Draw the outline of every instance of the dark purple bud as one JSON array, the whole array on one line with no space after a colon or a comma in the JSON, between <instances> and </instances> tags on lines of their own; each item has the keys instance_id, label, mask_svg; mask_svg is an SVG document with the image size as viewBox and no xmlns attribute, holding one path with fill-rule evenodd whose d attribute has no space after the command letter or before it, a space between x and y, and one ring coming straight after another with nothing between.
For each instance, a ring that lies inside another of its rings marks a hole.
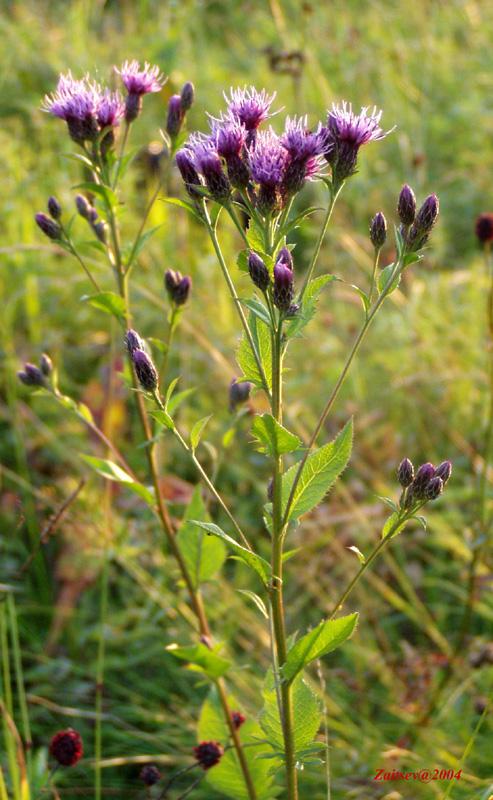
<instances>
[{"instance_id":1,"label":"dark purple bud","mask_svg":"<svg viewBox=\"0 0 493 800\"><path fill-rule=\"evenodd\" d=\"M424 491L426 499L431 501L438 498L441 493L443 492L444 484L441 478L435 475L429 482L426 486Z\"/></svg>"},{"instance_id":2,"label":"dark purple bud","mask_svg":"<svg viewBox=\"0 0 493 800\"><path fill-rule=\"evenodd\" d=\"M28 386L39 387L46 385L45 377L39 368L30 363L24 363L24 371L18 371L17 375L21 382Z\"/></svg>"},{"instance_id":3,"label":"dark purple bud","mask_svg":"<svg viewBox=\"0 0 493 800\"><path fill-rule=\"evenodd\" d=\"M50 217L42 212L38 212L35 216L36 223L47 237L53 240L60 240L62 237L62 231L60 225Z\"/></svg>"},{"instance_id":4,"label":"dark purple bud","mask_svg":"<svg viewBox=\"0 0 493 800\"><path fill-rule=\"evenodd\" d=\"M411 485L413 481L414 477L414 468L412 463L409 458L404 458L400 465L398 469L398 478L400 485L405 488Z\"/></svg>"},{"instance_id":5,"label":"dark purple bud","mask_svg":"<svg viewBox=\"0 0 493 800\"><path fill-rule=\"evenodd\" d=\"M293 275L292 271L283 260L278 260L274 267L274 283L272 297L274 305L280 310L286 312L289 308L293 299Z\"/></svg>"},{"instance_id":6,"label":"dark purple bud","mask_svg":"<svg viewBox=\"0 0 493 800\"><path fill-rule=\"evenodd\" d=\"M483 244L493 241L493 214L486 212L479 215L476 220L475 227L475 233L480 243Z\"/></svg>"},{"instance_id":7,"label":"dark purple bud","mask_svg":"<svg viewBox=\"0 0 493 800\"><path fill-rule=\"evenodd\" d=\"M372 220L370 228L370 239L375 250L379 251L385 243L387 235L387 222L382 212L378 212Z\"/></svg>"},{"instance_id":8,"label":"dark purple bud","mask_svg":"<svg viewBox=\"0 0 493 800\"><path fill-rule=\"evenodd\" d=\"M421 500L426 498L426 489L432 478L434 478L435 472L434 465L428 462L419 468L413 483L412 486L412 493L416 499Z\"/></svg>"},{"instance_id":9,"label":"dark purple bud","mask_svg":"<svg viewBox=\"0 0 493 800\"><path fill-rule=\"evenodd\" d=\"M172 140L179 134L183 122L184 114L181 102L181 95L175 94L170 98L168 106L168 112L166 126L166 130Z\"/></svg>"},{"instance_id":10,"label":"dark purple bud","mask_svg":"<svg viewBox=\"0 0 493 800\"><path fill-rule=\"evenodd\" d=\"M128 124L134 121L139 117L141 112L143 103L143 95L139 93L129 92L127 95L125 105L125 118Z\"/></svg>"},{"instance_id":11,"label":"dark purple bud","mask_svg":"<svg viewBox=\"0 0 493 800\"><path fill-rule=\"evenodd\" d=\"M53 364L51 358L47 354L43 353L40 359L40 365L41 371L45 377L49 377L53 370Z\"/></svg>"},{"instance_id":12,"label":"dark purple bud","mask_svg":"<svg viewBox=\"0 0 493 800\"><path fill-rule=\"evenodd\" d=\"M132 359L138 380L142 388L148 392L152 392L158 387L158 373L150 357L145 351L139 349L135 349L132 355Z\"/></svg>"},{"instance_id":13,"label":"dark purple bud","mask_svg":"<svg viewBox=\"0 0 493 800\"><path fill-rule=\"evenodd\" d=\"M229 387L229 410L233 413L237 406L247 402L248 399L253 388L253 384L248 381L238 381L237 377L234 377L231 381Z\"/></svg>"},{"instance_id":14,"label":"dark purple bud","mask_svg":"<svg viewBox=\"0 0 493 800\"><path fill-rule=\"evenodd\" d=\"M145 346L144 342L136 331L129 329L126 333L125 343L128 353L132 356L135 350L145 350Z\"/></svg>"},{"instance_id":15,"label":"dark purple bud","mask_svg":"<svg viewBox=\"0 0 493 800\"><path fill-rule=\"evenodd\" d=\"M92 226L98 240L104 244L106 244L107 240L107 233L108 227L105 221L101 220L93 224Z\"/></svg>"},{"instance_id":16,"label":"dark purple bud","mask_svg":"<svg viewBox=\"0 0 493 800\"><path fill-rule=\"evenodd\" d=\"M283 247L279 250L276 261L281 262L285 265L288 266L291 271L293 271L293 258L290 250L286 247Z\"/></svg>"},{"instance_id":17,"label":"dark purple bud","mask_svg":"<svg viewBox=\"0 0 493 800\"><path fill-rule=\"evenodd\" d=\"M221 759L224 753L222 746L218 743L213 741L204 741L194 748L194 756L202 767L204 771L206 771L218 763Z\"/></svg>"},{"instance_id":18,"label":"dark purple bud","mask_svg":"<svg viewBox=\"0 0 493 800\"><path fill-rule=\"evenodd\" d=\"M248 267L250 276L255 286L264 291L268 288L270 281L270 276L267 267L263 261L255 252L251 251L248 258Z\"/></svg>"},{"instance_id":19,"label":"dark purple bud","mask_svg":"<svg viewBox=\"0 0 493 800\"><path fill-rule=\"evenodd\" d=\"M416 215L416 199L413 190L406 183L402 189L399 196L397 209L399 218L402 224L407 227L414 222Z\"/></svg>"},{"instance_id":20,"label":"dark purple bud","mask_svg":"<svg viewBox=\"0 0 493 800\"><path fill-rule=\"evenodd\" d=\"M146 787L150 787L158 783L161 778L161 774L155 765L145 765L142 769L140 773L140 778Z\"/></svg>"},{"instance_id":21,"label":"dark purple bud","mask_svg":"<svg viewBox=\"0 0 493 800\"><path fill-rule=\"evenodd\" d=\"M191 277L187 276L182 277L180 271L167 270L164 277L164 282L165 288L169 296L171 302L177 305L184 305L188 298L192 283Z\"/></svg>"},{"instance_id":22,"label":"dark purple bud","mask_svg":"<svg viewBox=\"0 0 493 800\"><path fill-rule=\"evenodd\" d=\"M75 203L77 211L82 217L89 221L95 221L91 217L91 213L95 211L85 196L81 194L77 194L75 198ZM97 213L96 216L97 219Z\"/></svg>"},{"instance_id":23,"label":"dark purple bud","mask_svg":"<svg viewBox=\"0 0 493 800\"><path fill-rule=\"evenodd\" d=\"M248 185L250 181L250 173L247 165L241 155L237 154L232 154L226 157L226 166L229 180L232 186L237 189L245 189Z\"/></svg>"},{"instance_id":24,"label":"dark purple bud","mask_svg":"<svg viewBox=\"0 0 493 800\"><path fill-rule=\"evenodd\" d=\"M55 220L61 219L62 214L62 207L58 199L53 196L50 196L47 203L48 211L51 217Z\"/></svg>"},{"instance_id":25,"label":"dark purple bud","mask_svg":"<svg viewBox=\"0 0 493 800\"><path fill-rule=\"evenodd\" d=\"M187 193L194 199L203 199L203 195L199 192L193 189L193 185L202 186L199 174L192 162L187 150L183 149L176 154L176 163L186 187Z\"/></svg>"},{"instance_id":26,"label":"dark purple bud","mask_svg":"<svg viewBox=\"0 0 493 800\"><path fill-rule=\"evenodd\" d=\"M294 303L290 305L285 314L286 319L287 318L295 317L300 308L299 304Z\"/></svg>"},{"instance_id":27,"label":"dark purple bud","mask_svg":"<svg viewBox=\"0 0 493 800\"><path fill-rule=\"evenodd\" d=\"M407 239L406 247L408 251L414 251L418 250L424 246L428 240L430 233L436 222L439 212L439 202L436 194L428 196L420 208L414 222L409 231Z\"/></svg>"},{"instance_id":28,"label":"dark purple bud","mask_svg":"<svg viewBox=\"0 0 493 800\"><path fill-rule=\"evenodd\" d=\"M442 479L444 486L448 481L452 471L452 464L450 460L448 460L441 463L436 469L434 475Z\"/></svg>"},{"instance_id":29,"label":"dark purple bud","mask_svg":"<svg viewBox=\"0 0 493 800\"><path fill-rule=\"evenodd\" d=\"M191 108L194 102L195 96L195 91L194 86L192 82L188 81L183 87L181 93L181 108L184 114Z\"/></svg>"},{"instance_id":30,"label":"dark purple bud","mask_svg":"<svg viewBox=\"0 0 493 800\"><path fill-rule=\"evenodd\" d=\"M231 193L231 185L229 180L223 170L219 156L215 152L211 151L203 156L201 162L201 170L212 198L218 202L224 202L230 199Z\"/></svg>"}]
</instances>

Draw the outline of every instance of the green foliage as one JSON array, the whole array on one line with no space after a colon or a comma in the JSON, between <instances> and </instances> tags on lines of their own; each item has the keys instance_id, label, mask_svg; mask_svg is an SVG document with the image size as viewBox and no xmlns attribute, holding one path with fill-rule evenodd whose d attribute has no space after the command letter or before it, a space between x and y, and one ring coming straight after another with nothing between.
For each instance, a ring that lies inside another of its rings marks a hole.
<instances>
[{"instance_id":1,"label":"green foliage","mask_svg":"<svg viewBox=\"0 0 493 800\"><path fill-rule=\"evenodd\" d=\"M175 644L169 645L166 649L179 659L188 662L190 669L202 672L214 681L226 674L231 666L231 662L217 655L217 650L221 648L221 644L212 650L207 646L201 642L191 646L181 647Z\"/></svg>"},{"instance_id":2,"label":"green foliage","mask_svg":"<svg viewBox=\"0 0 493 800\"><path fill-rule=\"evenodd\" d=\"M314 629L297 641L289 651L287 659L281 670L283 676L289 683L310 663L337 648L353 634L359 615L355 613L335 620L323 621Z\"/></svg>"},{"instance_id":3,"label":"green foliage","mask_svg":"<svg viewBox=\"0 0 493 800\"><path fill-rule=\"evenodd\" d=\"M113 292L107 291L109 292L101 292L94 295L81 297L82 300L88 300L92 306L103 310L115 317L120 323L124 320L125 314L125 303L122 297Z\"/></svg>"},{"instance_id":4,"label":"green foliage","mask_svg":"<svg viewBox=\"0 0 493 800\"><path fill-rule=\"evenodd\" d=\"M185 514L184 520L177 534L177 540L190 575L195 586L199 586L201 582L209 580L219 571L226 557L226 548L221 539L207 535L204 531L189 520L195 519L206 520L205 506L201 496L200 486L197 486Z\"/></svg>"},{"instance_id":5,"label":"green foliage","mask_svg":"<svg viewBox=\"0 0 493 800\"><path fill-rule=\"evenodd\" d=\"M266 413L261 416L256 416L251 431L252 435L261 443L259 450L272 456L277 457L286 453L292 452L301 446L301 440L277 422L271 414Z\"/></svg>"},{"instance_id":6,"label":"green foliage","mask_svg":"<svg viewBox=\"0 0 493 800\"><path fill-rule=\"evenodd\" d=\"M153 506L155 501L154 499L153 490L137 482L120 467L112 461L98 458L81 454L81 458L98 473L108 480L124 483L128 488L137 494L150 505Z\"/></svg>"},{"instance_id":7,"label":"green foliage","mask_svg":"<svg viewBox=\"0 0 493 800\"><path fill-rule=\"evenodd\" d=\"M272 389L272 359L271 336L269 328L265 323L258 319L256 315L250 312L248 322L252 335L253 342L257 353L259 356L269 388ZM246 380L250 381L258 388L263 388L263 382L253 353L249 342L244 333L237 352L237 358L238 364L243 372L242 380Z\"/></svg>"},{"instance_id":8,"label":"green foliage","mask_svg":"<svg viewBox=\"0 0 493 800\"><path fill-rule=\"evenodd\" d=\"M314 694L300 674L292 682L293 723L295 751L298 759L302 760L303 752L312 741L318 730L320 723L320 711L318 702ZM276 754L284 754L284 740L279 712L278 699L272 669L269 668L263 689L264 706L260 716L260 724L269 744Z\"/></svg>"},{"instance_id":9,"label":"green foliage","mask_svg":"<svg viewBox=\"0 0 493 800\"><path fill-rule=\"evenodd\" d=\"M264 584L267 584L270 578L270 567L269 563L255 553L247 549L240 545L220 528L217 525L196 520L191 521L209 534L217 537L227 543L234 552L238 556L254 570L260 578Z\"/></svg>"}]
</instances>

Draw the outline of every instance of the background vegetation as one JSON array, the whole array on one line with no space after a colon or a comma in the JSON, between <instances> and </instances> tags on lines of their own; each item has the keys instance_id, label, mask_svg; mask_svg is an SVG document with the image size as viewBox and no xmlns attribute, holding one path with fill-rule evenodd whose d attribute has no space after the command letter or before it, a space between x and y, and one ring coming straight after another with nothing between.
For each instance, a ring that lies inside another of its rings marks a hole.
<instances>
[{"instance_id":1,"label":"background vegetation","mask_svg":"<svg viewBox=\"0 0 493 800\"><path fill-rule=\"evenodd\" d=\"M456 768L492 686L492 665L473 668L474 655L492 635L491 569L480 562L473 619L450 681L429 726L417 726L453 648L466 597L488 395L485 303L488 283L474 233L475 216L492 208L492 4L475 0L302 3L297 0L208 0L109 2L4 1L0 13L0 48L4 61L0 90L1 206L0 323L1 582L14 586L35 765L43 773L49 739L57 729L72 726L83 734L87 759L59 779L60 796L92 797L92 758L102 542L110 535L110 591L105 629L106 675L104 688L103 783L107 796L137 796L140 764L153 760L167 774L189 763L204 687L163 649L172 641L187 643L189 611L153 524L138 500L90 475L76 452L106 455L73 415L17 384L14 371L46 351L58 366L62 391L88 404L97 420L121 443L134 470L146 468L128 392L121 385L109 414L105 394L109 368L121 366L122 353L109 351L108 317L80 299L92 289L82 271L38 232L33 219L52 193L70 210L80 167L61 155L71 149L63 125L39 111L40 98L55 88L60 70L117 82L112 66L132 57L158 65L170 77L162 93L147 98L131 144L142 147L126 179L128 205L125 223L134 231L160 168L159 144L169 96L192 79L197 101L188 118L189 129L207 129L206 114L224 109L223 90L247 84L277 92L276 104L315 123L335 101L384 108L383 127L398 126L392 136L361 151L359 172L344 188L318 267L345 280L326 291L306 338L292 344L286 408L290 428L304 438L314 425L361 320L361 303L351 284L368 287L373 259L367 226L378 209L392 221L401 184L410 183L420 200L435 190L442 212L423 263L410 269L371 330L326 427L327 442L353 413L357 432L350 466L330 496L303 524L291 545L303 548L291 562L287 592L290 628L318 623L359 563L347 545L369 552L379 536L387 508L375 495L397 496L396 466L405 454L416 463L452 459L455 469L445 496L427 511L428 532L410 527L396 539L358 587L346 609L362 611L356 636L324 662L333 798L442 798L445 781L417 785L373 782L376 769ZM193 275L193 293L172 353L170 377L181 376L180 387L199 386L181 410L181 426L213 412L208 439L217 450L230 424L226 389L237 368L234 355L240 331L204 231L180 209L157 202L149 225L162 224L134 273L134 325L143 336L166 337L167 303L161 279L167 267ZM268 639L257 611L236 590L250 585L238 562L228 562L223 575L205 590L214 630L247 669L236 671L234 682L249 715L259 712L261 673L268 661ZM249 442L250 415L245 415L224 460L218 484L253 539L264 540L260 511L268 479L264 462ZM492 792L492 717L486 718L451 797L487 799ZM163 456L171 477L162 477L174 516L180 518L196 477L171 443ZM84 476L89 479L51 539L20 580L16 577L51 515ZM306 266L317 231L315 220L296 235L295 265L300 274ZM314 768L301 776L301 796L326 797L324 769ZM238 235L224 224L223 241L231 260L239 247ZM303 203L320 205L324 188L315 184L303 191ZM267 410L259 394L251 400L251 412ZM181 195L180 180L173 174L167 191ZM206 800L212 791L202 784L193 797Z\"/></svg>"}]
</instances>

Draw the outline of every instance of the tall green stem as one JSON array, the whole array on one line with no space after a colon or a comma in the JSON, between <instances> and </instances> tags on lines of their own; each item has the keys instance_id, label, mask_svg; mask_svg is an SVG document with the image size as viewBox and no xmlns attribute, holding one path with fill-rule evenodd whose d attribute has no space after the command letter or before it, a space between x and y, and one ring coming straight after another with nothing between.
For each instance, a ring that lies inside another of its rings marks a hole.
<instances>
[{"instance_id":1,"label":"tall green stem","mask_svg":"<svg viewBox=\"0 0 493 800\"><path fill-rule=\"evenodd\" d=\"M320 231L310 263L300 292L298 296L298 302L301 303L307 287L310 281L320 252L321 246L327 230L337 198L342 188L343 184L341 184L337 189L331 188L331 195L324 222Z\"/></svg>"}]
</instances>

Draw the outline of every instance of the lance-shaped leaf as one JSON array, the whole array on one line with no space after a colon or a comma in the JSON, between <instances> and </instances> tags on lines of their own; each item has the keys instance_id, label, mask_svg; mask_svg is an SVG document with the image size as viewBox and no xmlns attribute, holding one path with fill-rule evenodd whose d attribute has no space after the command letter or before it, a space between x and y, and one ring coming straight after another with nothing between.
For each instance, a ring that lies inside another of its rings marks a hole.
<instances>
[{"instance_id":1,"label":"lance-shaped leaf","mask_svg":"<svg viewBox=\"0 0 493 800\"><path fill-rule=\"evenodd\" d=\"M346 467L351 451L353 432L352 420L349 421L333 442L322 447L308 456L295 489L289 513L289 519L296 522L299 517L314 508L323 498L332 485ZM300 465L294 465L283 477L282 491L283 513L285 512L288 500Z\"/></svg>"},{"instance_id":2,"label":"lance-shaped leaf","mask_svg":"<svg viewBox=\"0 0 493 800\"><path fill-rule=\"evenodd\" d=\"M88 300L93 306L113 315L121 323L125 317L125 302L123 298L112 292L108 291L106 292L102 292L89 296L85 295L80 299L84 300Z\"/></svg>"},{"instance_id":3,"label":"lance-shaped leaf","mask_svg":"<svg viewBox=\"0 0 493 800\"><path fill-rule=\"evenodd\" d=\"M177 540L193 584L197 587L201 582L210 580L221 567L226 557L226 549L224 543L217 537L208 536L203 530L190 520L195 519L206 520L206 512L204 503L201 496L200 486L197 486L185 514L184 520L177 534Z\"/></svg>"},{"instance_id":4,"label":"lance-shaped leaf","mask_svg":"<svg viewBox=\"0 0 493 800\"><path fill-rule=\"evenodd\" d=\"M254 420L251 432L261 443L259 450L275 457L298 449L301 445L301 440L277 422L271 414L265 413L261 416L257 415Z\"/></svg>"},{"instance_id":5,"label":"lance-shaped leaf","mask_svg":"<svg viewBox=\"0 0 493 800\"><path fill-rule=\"evenodd\" d=\"M312 661L319 658L338 647L352 635L359 615L355 613L348 616L334 620L320 622L318 626L295 643L288 653L288 657L281 670L283 677L291 683L298 673Z\"/></svg>"},{"instance_id":6,"label":"lance-shaped leaf","mask_svg":"<svg viewBox=\"0 0 493 800\"><path fill-rule=\"evenodd\" d=\"M269 389L271 388L272 374L272 362L271 333L269 327L250 311L248 322L254 344L256 351L259 356ZM238 364L243 372L243 376L240 380L250 380L257 388L263 388L263 384L256 360L249 343L248 339L243 334L237 353L237 358Z\"/></svg>"},{"instance_id":7,"label":"lance-shaped leaf","mask_svg":"<svg viewBox=\"0 0 493 800\"><path fill-rule=\"evenodd\" d=\"M142 484L135 482L133 478L120 467L112 461L97 458L80 454L81 458L98 473L107 479L126 484L128 488L145 500L149 505L153 506L155 502L152 491Z\"/></svg>"},{"instance_id":8,"label":"lance-shaped leaf","mask_svg":"<svg viewBox=\"0 0 493 800\"><path fill-rule=\"evenodd\" d=\"M193 523L213 535L221 539L229 545L239 557L247 563L259 576L264 584L268 583L270 579L270 567L269 563L255 553L247 549L240 545L220 528L217 525L196 520L192 520Z\"/></svg>"},{"instance_id":9,"label":"lance-shaped leaf","mask_svg":"<svg viewBox=\"0 0 493 800\"><path fill-rule=\"evenodd\" d=\"M316 697L308 686L299 674L293 682L292 691L293 713L293 724L295 751L297 752L307 747L317 733L320 722L320 710ZM263 690L264 706L260 716L260 724L271 746L275 752L284 752L284 739L272 669L270 668L267 674Z\"/></svg>"},{"instance_id":10,"label":"lance-shaped leaf","mask_svg":"<svg viewBox=\"0 0 493 800\"><path fill-rule=\"evenodd\" d=\"M204 672L211 680L215 680L227 673L232 663L222 658L201 642L191 646L181 647L175 644L169 645L166 649L176 657L187 662L198 671Z\"/></svg>"}]
</instances>

